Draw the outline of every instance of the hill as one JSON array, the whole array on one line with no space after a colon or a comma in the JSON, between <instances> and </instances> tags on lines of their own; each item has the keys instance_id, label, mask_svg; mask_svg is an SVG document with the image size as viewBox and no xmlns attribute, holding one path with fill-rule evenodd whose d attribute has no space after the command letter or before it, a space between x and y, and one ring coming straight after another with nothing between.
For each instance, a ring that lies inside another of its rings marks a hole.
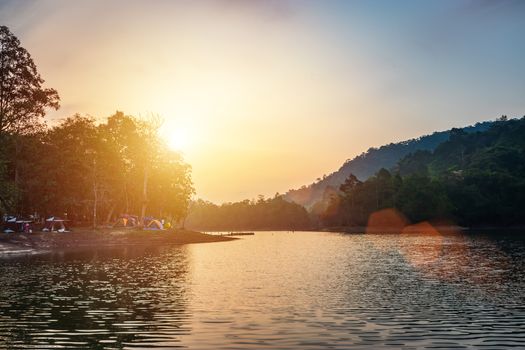
<instances>
[{"instance_id":1,"label":"hill","mask_svg":"<svg viewBox=\"0 0 525 350\"><path fill-rule=\"evenodd\" d=\"M345 180L350 174L354 174L359 180L364 181L374 174L382 168L391 169L404 157L419 150L426 151L432 151L440 144L448 140L453 129L445 131L435 132L432 134L396 143L392 143L376 148L371 148L360 155L348 160L336 171L309 185L288 191L283 197L287 200L302 205L310 210L314 204L322 199L327 188L331 187L336 190ZM460 129L467 133L471 133L488 130L494 122L489 121L478 123L472 126L468 126Z\"/></svg>"},{"instance_id":2,"label":"hill","mask_svg":"<svg viewBox=\"0 0 525 350\"><path fill-rule=\"evenodd\" d=\"M449 139L436 147L434 151L419 150L406 156L390 171L383 168L363 182L351 175L347 178L337 193L332 193L316 204L313 211L324 227L336 227L366 226L374 213L378 213L386 209L393 209L412 223L428 221L439 222L453 222L462 226L475 227L490 227L521 226L525 223L525 129L525 118L509 120L502 119L492 123L491 127L485 131L470 132L460 129L450 130Z\"/></svg>"}]
</instances>

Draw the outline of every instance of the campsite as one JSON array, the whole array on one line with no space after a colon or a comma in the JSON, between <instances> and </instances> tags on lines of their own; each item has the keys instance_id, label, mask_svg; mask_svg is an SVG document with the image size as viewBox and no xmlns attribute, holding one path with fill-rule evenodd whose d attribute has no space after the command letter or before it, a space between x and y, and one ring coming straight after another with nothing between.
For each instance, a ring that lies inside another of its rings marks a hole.
<instances>
[{"instance_id":1,"label":"campsite","mask_svg":"<svg viewBox=\"0 0 525 350\"><path fill-rule=\"evenodd\" d=\"M87 228L79 228L67 233L55 231L51 232L16 233L0 234L0 250L6 250L24 253L42 253L55 251L88 250L117 247L138 246L144 247L151 246L163 246L196 243L218 242L234 240L236 238L217 235L211 235L193 231L180 229L158 230L148 230L134 229L134 230L111 228L101 228L96 230L92 230Z\"/></svg>"},{"instance_id":2,"label":"campsite","mask_svg":"<svg viewBox=\"0 0 525 350\"><path fill-rule=\"evenodd\" d=\"M96 227L70 225L72 221L56 216L51 216L45 219L27 218L12 216L3 216L2 221L2 233L0 233L0 250L15 253L35 253L59 250L76 250L123 246L157 246L179 244L228 241L236 238L211 235L183 229L172 228L171 223L164 220L151 217L146 217L141 220L137 215L124 214L119 216L113 223Z\"/></svg>"},{"instance_id":3,"label":"campsite","mask_svg":"<svg viewBox=\"0 0 525 350\"><path fill-rule=\"evenodd\" d=\"M56 232L65 233L70 232L68 227L66 225L68 220L59 217L51 216L45 219L38 219L31 215L27 218L22 216L8 215L4 215L2 222L2 232L5 234L22 233L29 234L35 232Z\"/></svg>"},{"instance_id":4,"label":"campsite","mask_svg":"<svg viewBox=\"0 0 525 350\"><path fill-rule=\"evenodd\" d=\"M46 218L41 218L36 215L31 215L27 218L22 216L8 215L4 215L1 222L2 232L6 234L17 233L50 232L66 233L71 232L71 227L75 226L75 222L71 220L56 216L50 216ZM122 214L114 221L105 225L97 226L91 228L96 229L102 228L109 229L115 228L118 229L129 229L153 231L164 231L171 228L171 223L163 219L159 219L149 216L142 219L135 215L126 214ZM77 226L82 230L88 228L80 222Z\"/></svg>"}]
</instances>

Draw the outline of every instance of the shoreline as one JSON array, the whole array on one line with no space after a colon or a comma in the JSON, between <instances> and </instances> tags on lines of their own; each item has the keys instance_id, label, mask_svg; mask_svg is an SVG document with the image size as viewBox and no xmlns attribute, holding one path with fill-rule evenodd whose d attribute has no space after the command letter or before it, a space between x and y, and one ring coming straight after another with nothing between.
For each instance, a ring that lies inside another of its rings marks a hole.
<instances>
[{"instance_id":1,"label":"shoreline","mask_svg":"<svg viewBox=\"0 0 525 350\"><path fill-rule=\"evenodd\" d=\"M123 229L112 229L104 228L95 231L91 229L80 229L69 232L62 233L54 232L39 232L26 234L22 233L0 234L0 256L8 256L20 254L34 254L48 252L61 249L109 248L113 247L147 246L157 246L178 245L198 243L206 243L230 241L238 239L234 237L212 235L194 231L177 229L173 229L162 231L150 231Z\"/></svg>"},{"instance_id":2,"label":"shoreline","mask_svg":"<svg viewBox=\"0 0 525 350\"><path fill-rule=\"evenodd\" d=\"M441 233L449 233L460 232L473 233L477 232L508 231L525 231L525 226L496 227L492 226L469 227L454 225L431 225L435 230ZM353 226L351 227L332 227L319 229L319 231L328 232L350 234L364 234L368 233L379 234L379 233L390 234L401 233L402 228L396 227L374 227L372 228L364 226ZM404 233L417 233L418 231L417 225L407 225L408 230Z\"/></svg>"}]
</instances>

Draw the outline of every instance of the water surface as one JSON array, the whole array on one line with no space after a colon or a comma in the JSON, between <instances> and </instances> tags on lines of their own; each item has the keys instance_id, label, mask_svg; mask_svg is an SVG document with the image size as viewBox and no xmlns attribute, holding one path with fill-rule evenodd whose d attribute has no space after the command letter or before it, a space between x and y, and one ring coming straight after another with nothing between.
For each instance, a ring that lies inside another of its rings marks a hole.
<instances>
[{"instance_id":1,"label":"water surface","mask_svg":"<svg viewBox=\"0 0 525 350\"><path fill-rule=\"evenodd\" d=\"M83 348L104 349L127 348L267 348L294 349L323 348L493 348L525 347L525 242L520 234L506 235L349 235L313 232L257 232L255 236L245 236L238 241L143 249L127 248L99 251L65 252L0 260L0 348Z\"/></svg>"}]
</instances>

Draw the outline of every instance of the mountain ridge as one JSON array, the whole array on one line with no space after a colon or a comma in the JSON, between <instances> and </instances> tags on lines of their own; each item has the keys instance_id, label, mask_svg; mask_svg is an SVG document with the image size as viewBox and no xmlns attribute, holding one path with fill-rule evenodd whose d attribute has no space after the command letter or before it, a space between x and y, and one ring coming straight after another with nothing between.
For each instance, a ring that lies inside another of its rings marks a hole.
<instances>
[{"instance_id":1,"label":"mountain ridge","mask_svg":"<svg viewBox=\"0 0 525 350\"><path fill-rule=\"evenodd\" d=\"M372 147L354 158L346 160L340 168L332 173L309 185L305 185L298 189L292 189L285 193L284 198L289 201L302 205L307 209L311 209L314 204L323 198L324 191L329 187L338 188L350 174L354 174L359 180L364 181L374 174L382 168L390 169L394 167L401 159L409 154L419 150L433 151L438 145L448 140L452 130L459 129L468 133L488 130L494 123L494 121L486 121L463 127L440 131L407 140L389 144L378 147Z\"/></svg>"}]
</instances>

